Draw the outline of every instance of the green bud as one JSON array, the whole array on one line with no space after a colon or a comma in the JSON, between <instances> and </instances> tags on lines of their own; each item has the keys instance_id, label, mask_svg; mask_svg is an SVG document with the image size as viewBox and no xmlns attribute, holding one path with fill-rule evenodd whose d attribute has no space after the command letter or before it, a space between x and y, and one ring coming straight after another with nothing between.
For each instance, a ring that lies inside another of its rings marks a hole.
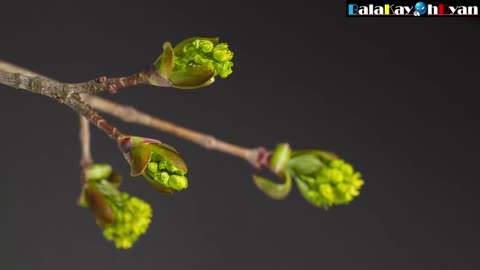
<instances>
[{"instance_id":1,"label":"green bud","mask_svg":"<svg viewBox=\"0 0 480 270\"><path fill-rule=\"evenodd\" d=\"M220 77L225 78L229 76L233 71L232 72L233 63L229 61L221 63L214 63L215 69L217 73Z\"/></svg>"},{"instance_id":2,"label":"green bud","mask_svg":"<svg viewBox=\"0 0 480 270\"><path fill-rule=\"evenodd\" d=\"M294 178L301 193L307 201L318 207L329 207L333 205L347 204L360 194L359 190L363 184L360 173L354 171L352 166L331 153L318 150L303 150L301 151L293 151L292 156L285 169L287 172L291 173Z\"/></svg>"},{"instance_id":3,"label":"green bud","mask_svg":"<svg viewBox=\"0 0 480 270\"><path fill-rule=\"evenodd\" d=\"M85 171L85 178L89 181L94 181L103 179L107 179L112 173L112 168L110 165L102 163L96 163L98 164L93 164L86 168Z\"/></svg>"},{"instance_id":4,"label":"green bud","mask_svg":"<svg viewBox=\"0 0 480 270\"><path fill-rule=\"evenodd\" d=\"M205 39L195 39L189 43L186 44L183 49L184 52L188 51L192 49L199 50L204 53L208 53L212 51L215 45L214 44L212 41Z\"/></svg>"},{"instance_id":5,"label":"green bud","mask_svg":"<svg viewBox=\"0 0 480 270\"><path fill-rule=\"evenodd\" d=\"M122 193L114 186L106 180L89 182L86 191L87 203L95 216L98 224L103 230L104 237L109 240L114 241L117 248L127 249L131 247L135 241L139 238L139 236L145 233L151 221L152 213L150 205L135 197L131 197L126 193Z\"/></svg>"},{"instance_id":6,"label":"green bud","mask_svg":"<svg viewBox=\"0 0 480 270\"><path fill-rule=\"evenodd\" d=\"M158 170L158 163L154 162L150 162L148 165L147 169L152 173L156 173Z\"/></svg>"},{"instance_id":7,"label":"green bud","mask_svg":"<svg viewBox=\"0 0 480 270\"><path fill-rule=\"evenodd\" d=\"M214 49L213 50L213 55L214 59L220 62L224 62L229 61L232 59L234 54L228 48L228 44L226 43L221 43L217 45L216 45Z\"/></svg>"},{"instance_id":8,"label":"green bud","mask_svg":"<svg viewBox=\"0 0 480 270\"><path fill-rule=\"evenodd\" d=\"M321 184L319 187L319 192L327 201L332 202L334 201L334 192L332 186L328 184Z\"/></svg>"},{"instance_id":9,"label":"green bud","mask_svg":"<svg viewBox=\"0 0 480 270\"><path fill-rule=\"evenodd\" d=\"M164 171L160 173L160 178L162 182L164 185L168 185L169 178L169 174L166 172Z\"/></svg>"},{"instance_id":10,"label":"green bud","mask_svg":"<svg viewBox=\"0 0 480 270\"><path fill-rule=\"evenodd\" d=\"M122 180L122 176L114 172L113 171L111 166L107 164L103 163L97 163L91 165L84 169L84 174L86 185L82 190L81 194L77 202L79 206L84 207L88 207L88 197L90 197L90 200L94 200L98 197L95 193L96 187L94 191L91 186L89 191L87 187L91 183L103 181L107 181L113 186L115 190L119 188L121 184ZM92 213L96 211L92 209ZM93 203L89 205L95 205Z\"/></svg>"},{"instance_id":11,"label":"green bud","mask_svg":"<svg viewBox=\"0 0 480 270\"><path fill-rule=\"evenodd\" d=\"M150 205L136 197L131 197L126 193L122 193L121 198L120 197L116 203L112 202L112 208L114 209L115 217L115 221L110 224L105 224L101 223L99 224L103 229L103 233L106 239L114 241L116 247L120 249L126 249L131 248L133 244L137 241L139 237L146 232L151 222L152 212Z\"/></svg>"},{"instance_id":12,"label":"green bud","mask_svg":"<svg viewBox=\"0 0 480 270\"><path fill-rule=\"evenodd\" d=\"M184 176L174 175L170 175L170 176L168 179L168 183L170 188L171 188L178 191L185 189L188 185L188 181L187 180Z\"/></svg>"},{"instance_id":13,"label":"green bud","mask_svg":"<svg viewBox=\"0 0 480 270\"><path fill-rule=\"evenodd\" d=\"M233 53L228 48L228 43L219 43L219 38L194 37L183 41L173 48L169 42L166 42L163 47L164 51L155 62L153 72L146 72L142 74L152 85L163 86L171 86L183 89L194 89L206 86L214 82L217 75L225 79L232 72L233 62L232 63Z\"/></svg>"},{"instance_id":14,"label":"green bud","mask_svg":"<svg viewBox=\"0 0 480 270\"><path fill-rule=\"evenodd\" d=\"M163 144L156 140L132 136L123 136L118 139L119 148L124 152L125 157L131 166L131 176L143 175L146 180L156 189L161 192L172 193L174 190L179 191L185 189L188 185L188 179L184 176L187 172L187 167L183 159L173 147Z\"/></svg>"}]
</instances>

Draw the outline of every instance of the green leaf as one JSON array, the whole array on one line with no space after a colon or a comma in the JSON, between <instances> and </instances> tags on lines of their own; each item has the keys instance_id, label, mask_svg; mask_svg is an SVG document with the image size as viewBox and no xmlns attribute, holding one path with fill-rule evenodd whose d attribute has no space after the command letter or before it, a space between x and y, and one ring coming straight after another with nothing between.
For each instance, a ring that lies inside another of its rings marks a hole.
<instances>
[{"instance_id":1,"label":"green leaf","mask_svg":"<svg viewBox=\"0 0 480 270\"><path fill-rule=\"evenodd\" d=\"M95 186L95 190L96 190L101 193L105 196L110 197L120 196L120 193L118 189L112 184L106 180L102 180L100 181L95 183L90 186Z\"/></svg>"},{"instance_id":2,"label":"green leaf","mask_svg":"<svg viewBox=\"0 0 480 270\"><path fill-rule=\"evenodd\" d=\"M143 176L152 187L156 190L160 192L167 193L173 193L173 189L170 188L165 186L165 185L160 184L160 183L155 181L151 179L146 175L144 174Z\"/></svg>"},{"instance_id":3,"label":"green leaf","mask_svg":"<svg viewBox=\"0 0 480 270\"><path fill-rule=\"evenodd\" d=\"M157 71L164 79L168 80L172 72L174 64L174 54L173 49L170 42L165 42L163 46L163 50L164 50L162 54L157 60L154 64Z\"/></svg>"},{"instance_id":4,"label":"green leaf","mask_svg":"<svg viewBox=\"0 0 480 270\"><path fill-rule=\"evenodd\" d=\"M110 165L102 163L97 163L90 166L85 169L85 178L89 181L95 181L108 178L112 173L112 168Z\"/></svg>"},{"instance_id":5,"label":"green leaf","mask_svg":"<svg viewBox=\"0 0 480 270\"><path fill-rule=\"evenodd\" d=\"M289 161L288 165L292 170L298 174L310 175L314 173L322 167L323 165L322 161L316 156L307 154L308 155L303 155L293 158Z\"/></svg>"},{"instance_id":6,"label":"green leaf","mask_svg":"<svg viewBox=\"0 0 480 270\"><path fill-rule=\"evenodd\" d=\"M152 152L159 155L179 169L186 173L188 170L187 166L184 160L176 150L172 147L168 145L160 143L161 144L149 144L149 146Z\"/></svg>"},{"instance_id":7,"label":"green leaf","mask_svg":"<svg viewBox=\"0 0 480 270\"><path fill-rule=\"evenodd\" d=\"M317 207L320 205L317 202L317 198L320 196L316 192L311 190L308 185L299 179L298 178L294 178L298 188L301 194L308 202Z\"/></svg>"},{"instance_id":8,"label":"green leaf","mask_svg":"<svg viewBox=\"0 0 480 270\"><path fill-rule=\"evenodd\" d=\"M258 189L259 189L268 196L273 199L277 200L281 200L287 197L291 190L291 179L290 175L287 174L285 178L285 182L281 184L273 182L265 178L259 176L253 175L253 178L254 182Z\"/></svg>"},{"instance_id":9,"label":"green leaf","mask_svg":"<svg viewBox=\"0 0 480 270\"><path fill-rule=\"evenodd\" d=\"M130 174L132 176L137 176L142 174L146 168L150 160L151 160L152 152L148 144L140 144L140 145L130 148L129 153L128 153L130 157L130 165L131 169Z\"/></svg>"},{"instance_id":10,"label":"green leaf","mask_svg":"<svg viewBox=\"0 0 480 270\"><path fill-rule=\"evenodd\" d=\"M105 224L109 224L113 223L114 219L114 214L112 209L109 205L107 200L102 193L98 191L93 186L85 189L85 196L89 207L94 216L101 222Z\"/></svg>"},{"instance_id":11,"label":"green leaf","mask_svg":"<svg viewBox=\"0 0 480 270\"><path fill-rule=\"evenodd\" d=\"M292 157L296 157L302 155L313 155L319 157L322 161L328 160L338 159L338 156L332 152L316 149L302 149L300 150L296 150L292 151Z\"/></svg>"},{"instance_id":12,"label":"green leaf","mask_svg":"<svg viewBox=\"0 0 480 270\"><path fill-rule=\"evenodd\" d=\"M182 89L193 89L203 87L208 85L214 82L214 74L215 76L214 70L206 66L195 66L189 68L177 71L172 72L171 76L169 78L174 87Z\"/></svg>"},{"instance_id":13,"label":"green leaf","mask_svg":"<svg viewBox=\"0 0 480 270\"><path fill-rule=\"evenodd\" d=\"M276 173L277 173L284 169L285 166L288 162L290 158L291 153L291 149L289 145L286 143L282 143L284 144L279 144L274 151L272 157L270 161L270 166L272 170Z\"/></svg>"}]
</instances>

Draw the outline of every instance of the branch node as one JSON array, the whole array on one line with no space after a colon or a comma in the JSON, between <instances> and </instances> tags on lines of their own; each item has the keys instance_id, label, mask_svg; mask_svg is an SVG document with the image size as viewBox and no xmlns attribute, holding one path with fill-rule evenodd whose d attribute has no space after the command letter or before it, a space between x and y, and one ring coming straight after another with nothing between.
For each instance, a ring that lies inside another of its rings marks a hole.
<instances>
[{"instance_id":1,"label":"branch node","mask_svg":"<svg viewBox=\"0 0 480 270\"><path fill-rule=\"evenodd\" d=\"M271 155L271 152L266 149L267 148L262 147L258 147L253 151L254 155L250 159L252 164L256 169L269 168L269 163Z\"/></svg>"},{"instance_id":2,"label":"branch node","mask_svg":"<svg viewBox=\"0 0 480 270\"><path fill-rule=\"evenodd\" d=\"M115 84L108 84L107 88L109 93L112 94L116 94L117 92L117 88Z\"/></svg>"},{"instance_id":3,"label":"branch node","mask_svg":"<svg viewBox=\"0 0 480 270\"><path fill-rule=\"evenodd\" d=\"M14 86L16 89L20 88L21 84L21 74L19 73L15 73L15 82Z\"/></svg>"},{"instance_id":4,"label":"branch node","mask_svg":"<svg viewBox=\"0 0 480 270\"><path fill-rule=\"evenodd\" d=\"M217 139L214 137L210 135L206 135L208 136L205 136L203 144L205 148L209 149L213 148L216 144Z\"/></svg>"},{"instance_id":5,"label":"branch node","mask_svg":"<svg viewBox=\"0 0 480 270\"><path fill-rule=\"evenodd\" d=\"M32 93L33 92L41 94L45 91L45 88L43 82L44 80L40 77L37 76L32 79L30 84L31 84Z\"/></svg>"}]
</instances>

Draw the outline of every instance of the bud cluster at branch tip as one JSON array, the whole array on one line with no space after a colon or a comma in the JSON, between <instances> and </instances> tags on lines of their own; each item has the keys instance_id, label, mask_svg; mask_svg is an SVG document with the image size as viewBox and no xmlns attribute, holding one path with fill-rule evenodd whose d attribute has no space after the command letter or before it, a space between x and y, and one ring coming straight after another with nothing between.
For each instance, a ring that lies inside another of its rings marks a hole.
<instances>
[{"instance_id":1,"label":"bud cluster at branch tip","mask_svg":"<svg viewBox=\"0 0 480 270\"><path fill-rule=\"evenodd\" d=\"M227 43L220 43L218 37L208 38L210 37L192 37L184 40L174 47L168 42L164 43L163 48L163 52L154 64L154 73L146 76L148 81L153 85L163 86L166 80L174 87L184 89L194 89L206 86L214 82L217 75L224 79L232 73L233 62L231 61L234 55Z\"/></svg>"},{"instance_id":2,"label":"bud cluster at branch tip","mask_svg":"<svg viewBox=\"0 0 480 270\"><path fill-rule=\"evenodd\" d=\"M188 170L184 160L174 148L157 140L134 136L120 136L118 142L119 146L131 167L131 176L143 175L146 180L156 189L162 192L171 193L174 191L180 191L188 187L188 181L185 175Z\"/></svg>"},{"instance_id":3,"label":"bud cluster at branch tip","mask_svg":"<svg viewBox=\"0 0 480 270\"><path fill-rule=\"evenodd\" d=\"M102 228L105 238L114 242L117 248L128 249L137 241L140 235L144 234L147 230L151 221L152 215L152 210L149 204L124 192L120 192L118 189L121 183L121 177L112 171L112 167L107 164L93 164L85 169L85 173L86 183L83 189L82 197L79 203L82 206L88 206L96 218L98 225Z\"/></svg>"},{"instance_id":4,"label":"bud cluster at branch tip","mask_svg":"<svg viewBox=\"0 0 480 270\"><path fill-rule=\"evenodd\" d=\"M364 182L361 178L360 173L355 171L351 165L329 152L317 149L301 150L292 151L288 144L280 144L274 151L270 160L270 169L285 181L280 184L261 177L254 176L254 181L258 188L271 198L276 199L282 199L286 197L290 191L291 187L290 178L294 179L303 197L315 206L327 208L334 205L347 204L360 194L360 190Z\"/></svg>"}]
</instances>

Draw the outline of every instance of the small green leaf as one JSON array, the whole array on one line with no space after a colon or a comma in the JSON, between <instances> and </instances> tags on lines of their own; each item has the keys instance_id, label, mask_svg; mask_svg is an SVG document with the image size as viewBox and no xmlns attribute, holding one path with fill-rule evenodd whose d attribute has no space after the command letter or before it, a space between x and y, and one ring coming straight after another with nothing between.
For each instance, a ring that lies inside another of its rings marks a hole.
<instances>
[{"instance_id":1,"label":"small green leaf","mask_svg":"<svg viewBox=\"0 0 480 270\"><path fill-rule=\"evenodd\" d=\"M270 166L272 170L276 173L277 173L284 169L285 166L288 162L290 158L291 153L291 149L289 145L286 143L282 143L284 144L279 144L274 151L272 157L270 161Z\"/></svg>"},{"instance_id":2,"label":"small green leaf","mask_svg":"<svg viewBox=\"0 0 480 270\"><path fill-rule=\"evenodd\" d=\"M151 150L148 146L148 144L142 144L135 147L133 147L128 151L130 151L129 156L131 160L130 161L131 170L130 173L131 176L137 176L142 174L145 170L150 160L152 155L152 151Z\"/></svg>"},{"instance_id":3,"label":"small green leaf","mask_svg":"<svg viewBox=\"0 0 480 270\"><path fill-rule=\"evenodd\" d=\"M144 175L144 177L151 186L156 190L160 192L167 193L173 193L173 189L170 188L165 186L165 185L160 184L159 182L155 181Z\"/></svg>"},{"instance_id":4,"label":"small green leaf","mask_svg":"<svg viewBox=\"0 0 480 270\"><path fill-rule=\"evenodd\" d=\"M110 165L102 163L97 163L90 166L85 169L85 176L86 180L91 181L95 181L108 178L112 173L112 168Z\"/></svg>"},{"instance_id":5,"label":"small green leaf","mask_svg":"<svg viewBox=\"0 0 480 270\"><path fill-rule=\"evenodd\" d=\"M206 66L195 66L189 68L180 70L172 72L170 77L170 81L174 87L182 89L193 89L203 87L208 85L214 82L214 74L215 76L214 70Z\"/></svg>"},{"instance_id":6,"label":"small green leaf","mask_svg":"<svg viewBox=\"0 0 480 270\"><path fill-rule=\"evenodd\" d=\"M302 155L291 159L288 164L289 167L299 174L310 175L317 171L318 170L323 166L323 164L317 156L311 155Z\"/></svg>"},{"instance_id":7,"label":"small green leaf","mask_svg":"<svg viewBox=\"0 0 480 270\"><path fill-rule=\"evenodd\" d=\"M303 149L299 150L296 150L292 151L292 158L295 157L302 155L313 155L319 157L322 161L324 160L328 160L337 159L338 157L337 155L332 152L316 149Z\"/></svg>"},{"instance_id":8,"label":"small green leaf","mask_svg":"<svg viewBox=\"0 0 480 270\"><path fill-rule=\"evenodd\" d=\"M273 199L277 200L281 200L287 197L291 190L291 179L290 175L287 174L285 178L285 182L280 184L278 183L273 182L265 178L259 176L253 175L253 178L254 182L258 189L259 189L268 196Z\"/></svg>"},{"instance_id":9,"label":"small green leaf","mask_svg":"<svg viewBox=\"0 0 480 270\"><path fill-rule=\"evenodd\" d=\"M187 166L184 160L176 150L172 147L166 144L161 143L159 144L149 144L150 148L152 152L161 156L170 163L174 165L177 168L181 170L182 170L185 174L188 170Z\"/></svg>"},{"instance_id":10,"label":"small green leaf","mask_svg":"<svg viewBox=\"0 0 480 270\"><path fill-rule=\"evenodd\" d=\"M163 51L162 55L158 58L154 64L157 71L164 79L168 80L172 72L174 63L174 54L173 49L170 42L165 42L163 46Z\"/></svg>"},{"instance_id":11,"label":"small green leaf","mask_svg":"<svg viewBox=\"0 0 480 270\"><path fill-rule=\"evenodd\" d=\"M319 196L317 192L311 190L309 186L305 183L297 178L294 178L297 185L301 194L308 202L317 207L320 205L317 203L317 199Z\"/></svg>"},{"instance_id":12,"label":"small green leaf","mask_svg":"<svg viewBox=\"0 0 480 270\"><path fill-rule=\"evenodd\" d=\"M113 185L106 180L102 180L91 184L90 186L94 186L96 191L98 191L105 196L109 196L110 197L115 196L119 196L120 194L119 190Z\"/></svg>"},{"instance_id":13,"label":"small green leaf","mask_svg":"<svg viewBox=\"0 0 480 270\"><path fill-rule=\"evenodd\" d=\"M107 200L101 192L97 191L93 186L85 189L85 194L86 200L91 211L96 218L100 221L105 224L109 224L113 223L114 219L114 214L112 209L109 205Z\"/></svg>"}]
</instances>

